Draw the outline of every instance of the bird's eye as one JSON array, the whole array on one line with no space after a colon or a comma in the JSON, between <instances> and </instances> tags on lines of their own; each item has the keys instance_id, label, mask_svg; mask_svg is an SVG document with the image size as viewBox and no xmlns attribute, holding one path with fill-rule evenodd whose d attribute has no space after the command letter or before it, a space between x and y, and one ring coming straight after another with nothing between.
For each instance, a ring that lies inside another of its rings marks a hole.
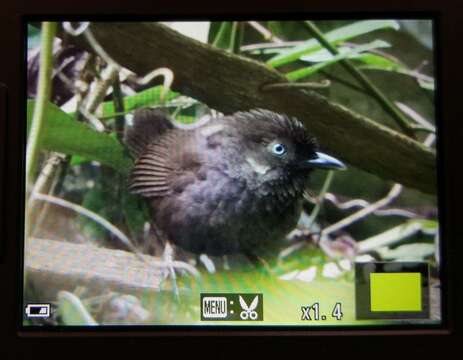
<instances>
[{"instance_id":1,"label":"bird's eye","mask_svg":"<svg viewBox=\"0 0 463 360\"><path fill-rule=\"evenodd\" d=\"M285 145L279 143L272 145L272 152L277 155L280 156L281 156L286 153L286 149Z\"/></svg>"}]
</instances>

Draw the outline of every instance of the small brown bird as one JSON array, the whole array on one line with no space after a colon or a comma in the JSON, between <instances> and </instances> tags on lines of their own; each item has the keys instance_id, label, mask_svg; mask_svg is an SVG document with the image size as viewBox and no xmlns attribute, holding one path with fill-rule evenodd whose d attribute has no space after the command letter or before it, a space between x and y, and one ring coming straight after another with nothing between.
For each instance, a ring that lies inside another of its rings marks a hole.
<instances>
[{"instance_id":1,"label":"small brown bird","mask_svg":"<svg viewBox=\"0 0 463 360\"><path fill-rule=\"evenodd\" d=\"M135 113L133 127L127 132L126 143L136 158L130 181L130 190L149 199L153 212L154 221L172 243L187 251L217 256L236 253L254 256L267 247L280 242L296 225L302 209L303 190L307 187L310 173L314 168L341 169L346 168L340 161L317 151L318 147L315 140L298 120L266 110L259 109L210 119L207 123L192 130L177 129L165 114L156 110L142 110Z\"/></svg>"}]
</instances>

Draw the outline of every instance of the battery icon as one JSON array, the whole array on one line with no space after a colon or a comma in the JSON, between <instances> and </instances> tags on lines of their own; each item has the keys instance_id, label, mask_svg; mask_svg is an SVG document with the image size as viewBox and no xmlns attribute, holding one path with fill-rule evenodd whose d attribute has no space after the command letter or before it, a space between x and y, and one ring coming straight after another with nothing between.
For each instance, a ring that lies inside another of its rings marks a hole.
<instances>
[{"instance_id":1,"label":"battery icon","mask_svg":"<svg viewBox=\"0 0 463 360\"><path fill-rule=\"evenodd\" d=\"M50 304L28 304L25 309L25 312L28 318L48 318L50 315Z\"/></svg>"}]
</instances>

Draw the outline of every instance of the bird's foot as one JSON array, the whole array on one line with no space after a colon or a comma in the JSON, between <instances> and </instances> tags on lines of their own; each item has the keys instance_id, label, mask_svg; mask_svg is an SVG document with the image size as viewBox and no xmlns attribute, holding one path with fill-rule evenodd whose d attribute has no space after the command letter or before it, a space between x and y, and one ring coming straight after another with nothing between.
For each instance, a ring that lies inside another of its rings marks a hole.
<instances>
[{"instance_id":1,"label":"bird's foot","mask_svg":"<svg viewBox=\"0 0 463 360\"><path fill-rule=\"evenodd\" d=\"M263 258L258 256L253 253L247 253L245 254L248 259L256 268L262 275L266 276L270 276L274 274L274 273L267 261Z\"/></svg>"},{"instance_id":2,"label":"bird's foot","mask_svg":"<svg viewBox=\"0 0 463 360\"><path fill-rule=\"evenodd\" d=\"M163 260L166 266L165 271L164 280L170 277L172 288L173 293L176 300L179 301L180 297L179 294L179 290L177 282L177 278L174 266L174 250L170 243L166 241L163 253Z\"/></svg>"}]
</instances>

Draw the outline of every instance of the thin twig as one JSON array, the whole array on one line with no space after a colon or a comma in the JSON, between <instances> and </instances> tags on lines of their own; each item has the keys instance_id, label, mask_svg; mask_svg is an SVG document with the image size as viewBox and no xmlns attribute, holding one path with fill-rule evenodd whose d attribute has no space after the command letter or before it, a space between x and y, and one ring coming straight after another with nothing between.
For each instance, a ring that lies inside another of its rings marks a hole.
<instances>
[{"instance_id":1,"label":"thin twig","mask_svg":"<svg viewBox=\"0 0 463 360\"><path fill-rule=\"evenodd\" d=\"M216 35L212 43L212 46L217 47L218 45L225 33L225 31L228 25L226 21L222 22Z\"/></svg>"},{"instance_id":2,"label":"thin twig","mask_svg":"<svg viewBox=\"0 0 463 360\"><path fill-rule=\"evenodd\" d=\"M434 78L425 74L420 73L413 70L399 68L399 69L394 70L395 73L406 75L415 79L418 81L430 82L434 82ZM378 67L366 65L361 66L362 71L363 70L370 70L382 72L388 72L391 70ZM370 51L373 52L373 50Z\"/></svg>"},{"instance_id":3,"label":"thin twig","mask_svg":"<svg viewBox=\"0 0 463 360\"><path fill-rule=\"evenodd\" d=\"M379 209L372 213L377 216L398 216L413 219L413 218L417 218L419 215L413 212L406 210L395 208L391 208L387 209Z\"/></svg>"},{"instance_id":4,"label":"thin twig","mask_svg":"<svg viewBox=\"0 0 463 360\"><path fill-rule=\"evenodd\" d=\"M92 32L88 26L84 31L84 35L86 39L89 43L93 49L108 65L111 65L118 71L122 70L122 66L119 64L110 56L108 54L95 38Z\"/></svg>"},{"instance_id":5,"label":"thin twig","mask_svg":"<svg viewBox=\"0 0 463 360\"><path fill-rule=\"evenodd\" d=\"M241 35L239 22L235 21L232 24L232 26L228 51L232 53L237 53L239 52L240 44L241 44L240 39Z\"/></svg>"},{"instance_id":6,"label":"thin twig","mask_svg":"<svg viewBox=\"0 0 463 360\"><path fill-rule=\"evenodd\" d=\"M321 209L321 208L325 195L329 188L332 182L334 175L334 171L330 170L327 174L325 180L318 196L316 204L311 213L309 219L310 217L310 223L308 227L311 228L317 217Z\"/></svg>"},{"instance_id":7,"label":"thin twig","mask_svg":"<svg viewBox=\"0 0 463 360\"><path fill-rule=\"evenodd\" d=\"M406 66L401 60L394 56L386 52L379 49L371 49L367 52L379 55L393 62L398 64L403 67L407 67ZM343 45L347 46L351 48L355 48L359 44L348 42L343 42Z\"/></svg>"},{"instance_id":8,"label":"thin twig","mask_svg":"<svg viewBox=\"0 0 463 360\"><path fill-rule=\"evenodd\" d=\"M101 75L101 79L96 79L93 91L90 92L85 102L85 109L88 113L93 114L104 99L109 89L114 82L118 74L118 68L111 64L107 64L109 65L103 70Z\"/></svg>"},{"instance_id":9,"label":"thin twig","mask_svg":"<svg viewBox=\"0 0 463 360\"><path fill-rule=\"evenodd\" d=\"M162 67L164 68L158 68L145 75L144 77L138 77L128 76L133 81L134 81L140 85L148 85L153 79L157 77L162 76L164 80L160 95L160 100L161 104L164 103L165 98L172 85L174 79L174 75L172 71L168 68Z\"/></svg>"},{"instance_id":10,"label":"thin twig","mask_svg":"<svg viewBox=\"0 0 463 360\"><path fill-rule=\"evenodd\" d=\"M85 307L77 296L67 291L60 291L58 294L58 299L60 303L67 302L72 305L74 311L78 313L80 317L78 323L70 324L71 325L80 325L84 324L87 326L94 326L98 324Z\"/></svg>"},{"instance_id":11,"label":"thin twig","mask_svg":"<svg viewBox=\"0 0 463 360\"><path fill-rule=\"evenodd\" d=\"M74 28L70 22L63 22L62 27L63 25L63 29L71 35L76 37L79 36L86 31L90 24L90 22L80 22L78 27L76 28Z\"/></svg>"},{"instance_id":12,"label":"thin twig","mask_svg":"<svg viewBox=\"0 0 463 360\"><path fill-rule=\"evenodd\" d=\"M411 118L417 123L422 126L420 127L416 126L412 127L416 130L428 131L429 132L433 133L437 132L435 127L431 122L427 120L416 111L407 105L403 103L399 102L395 102L395 103L399 109Z\"/></svg>"},{"instance_id":13,"label":"thin twig","mask_svg":"<svg viewBox=\"0 0 463 360\"><path fill-rule=\"evenodd\" d=\"M435 133L435 130L431 129L430 128L417 125L413 125L412 128L415 132L433 133Z\"/></svg>"},{"instance_id":14,"label":"thin twig","mask_svg":"<svg viewBox=\"0 0 463 360\"><path fill-rule=\"evenodd\" d=\"M377 210L388 205L399 196L402 190L403 186L399 184L394 184L388 194L383 198L356 212L329 226L323 229L321 233L321 237L325 237L332 233L337 231L354 223L362 219L371 214Z\"/></svg>"},{"instance_id":15,"label":"thin twig","mask_svg":"<svg viewBox=\"0 0 463 360\"><path fill-rule=\"evenodd\" d=\"M325 79L319 82L294 82L278 83L266 84L262 86L261 90L264 91L269 91L282 89L293 88L317 89L321 89L326 88L331 86L331 84L330 80Z\"/></svg>"},{"instance_id":16,"label":"thin twig","mask_svg":"<svg viewBox=\"0 0 463 360\"><path fill-rule=\"evenodd\" d=\"M362 73L347 59L341 59L340 64L367 89L373 94L376 99L386 112L390 114L404 133L415 139L415 135L408 121L403 115L371 81ZM320 44L328 50L331 54L336 55L340 54L337 48L330 43L312 21L305 21L304 23L313 36L318 40Z\"/></svg>"},{"instance_id":17,"label":"thin twig","mask_svg":"<svg viewBox=\"0 0 463 360\"><path fill-rule=\"evenodd\" d=\"M49 195L38 193L32 193L32 200L39 200L44 201L69 209L89 218L103 227L114 235L125 245L132 251L137 255L139 254L138 248L136 248L125 234L107 220L102 217L94 212L87 209L81 206L59 198ZM144 260L143 258L140 259Z\"/></svg>"},{"instance_id":18,"label":"thin twig","mask_svg":"<svg viewBox=\"0 0 463 360\"><path fill-rule=\"evenodd\" d=\"M59 181L57 177L58 174L57 171L64 160L65 156L57 153L53 153L47 160L40 173L33 187L32 194L37 193L47 193L52 194L55 188ZM34 223L34 228L39 228L43 221L47 213L49 203L45 203L39 211L38 215ZM35 211L33 197L30 197L27 206L28 210L32 216ZM31 236L34 236L34 229L31 228Z\"/></svg>"},{"instance_id":19,"label":"thin twig","mask_svg":"<svg viewBox=\"0 0 463 360\"><path fill-rule=\"evenodd\" d=\"M80 106L78 110L80 114L84 117L94 126L95 130L99 132L103 132L105 131L105 127L103 123L94 115L87 110L86 110L84 106Z\"/></svg>"},{"instance_id":20,"label":"thin twig","mask_svg":"<svg viewBox=\"0 0 463 360\"><path fill-rule=\"evenodd\" d=\"M178 287L176 274L174 269L172 265L174 257L174 250L172 246L169 242L170 241L166 241L163 254L163 259L166 264L167 264L168 274L169 274L171 278L171 282L173 291L176 301L179 301L179 289Z\"/></svg>"},{"instance_id":21,"label":"thin twig","mask_svg":"<svg viewBox=\"0 0 463 360\"><path fill-rule=\"evenodd\" d=\"M289 246L280 251L280 252L278 255L278 260L282 260L286 258L295 252L303 248L307 245L307 242L305 238L304 240L295 242L296 243L292 244Z\"/></svg>"},{"instance_id":22,"label":"thin twig","mask_svg":"<svg viewBox=\"0 0 463 360\"><path fill-rule=\"evenodd\" d=\"M257 31L263 36L265 40L270 41L272 41L276 43L283 43L283 40L276 36L269 30L267 29L256 21L248 21L247 23Z\"/></svg>"},{"instance_id":23,"label":"thin twig","mask_svg":"<svg viewBox=\"0 0 463 360\"><path fill-rule=\"evenodd\" d=\"M205 254L201 254L199 257L200 262L204 265L207 271L211 274L216 273L216 268L214 263L212 259Z\"/></svg>"},{"instance_id":24,"label":"thin twig","mask_svg":"<svg viewBox=\"0 0 463 360\"><path fill-rule=\"evenodd\" d=\"M325 200L329 201L335 206L339 209L344 210L348 210L354 208L365 208L371 205L368 201L361 199L354 199L343 202L340 202L334 194L330 193L325 193ZM417 217L417 214L406 210L400 209L380 209L373 212L374 215L381 216L400 216L409 218L413 218Z\"/></svg>"},{"instance_id":25,"label":"thin twig","mask_svg":"<svg viewBox=\"0 0 463 360\"><path fill-rule=\"evenodd\" d=\"M284 41L286 42L264 43L257 43L253 44L243 45L240 50L243 52L249 52L268 49L274 49L291 47L300 45L304 43L304 41Z\"/></svg>"},{"instance_id":26,"label":"thin twig","mask_svg":"<svg viewBox=\"0 0 463 360\"><path fill-rule=\"evenodd\" d=\"M113 83L113 102L115 113L115 129L117 137L121 143L122 142L124 129L125 120L125 116L123 115L125 111L123 98L121 90L120 83L119 75L117 75Z\"/></svg>"}]
</instances>

